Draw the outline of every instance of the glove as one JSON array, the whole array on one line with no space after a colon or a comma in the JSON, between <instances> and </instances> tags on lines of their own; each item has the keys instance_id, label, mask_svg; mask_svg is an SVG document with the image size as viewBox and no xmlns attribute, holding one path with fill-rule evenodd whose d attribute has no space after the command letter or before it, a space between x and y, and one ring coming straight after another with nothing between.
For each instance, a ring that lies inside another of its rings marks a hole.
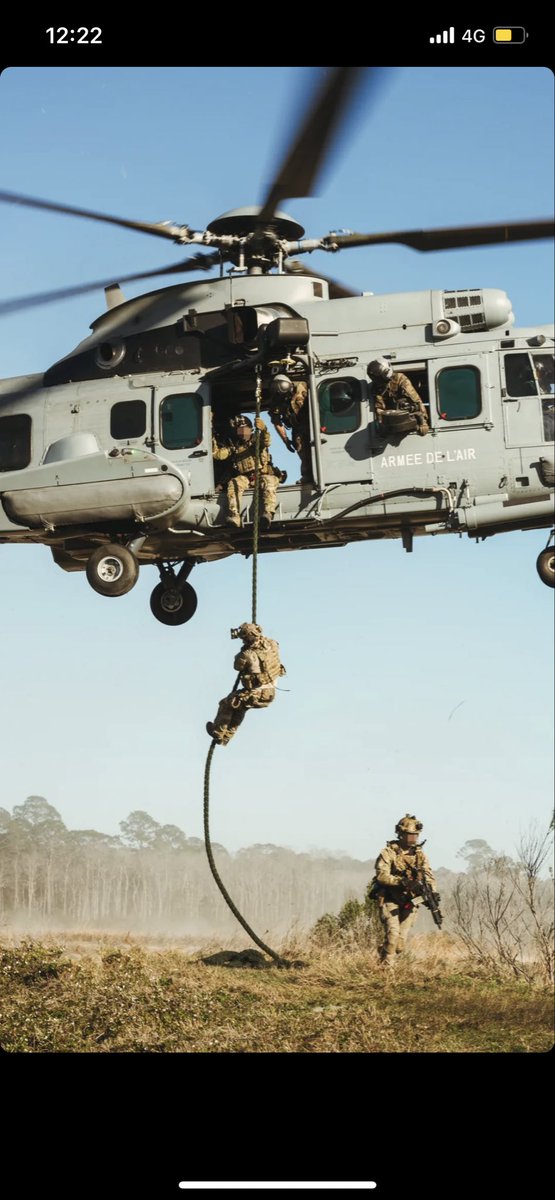
<instances>
[{"instance_id":1,"label":"glove","mask_svg":"<svg viewBox=\"0 0 555 1200\"><path fill-rule=\"evenodd\" d=\"M432 896L435 903L439 906L441 899L440 894L436 892L432 892Z\"/></svg>"},{"instance_id":2,"label":"glove","mask_svg":"<svg viewBox=\"0 0 555 1200\"><path fill-rule=\"evenodd\" d=\"M260 417L255 417L255 426L258 430L263 431L264 431L266 427L264 422L262 418Z\"/></svg>"}]
</instances>

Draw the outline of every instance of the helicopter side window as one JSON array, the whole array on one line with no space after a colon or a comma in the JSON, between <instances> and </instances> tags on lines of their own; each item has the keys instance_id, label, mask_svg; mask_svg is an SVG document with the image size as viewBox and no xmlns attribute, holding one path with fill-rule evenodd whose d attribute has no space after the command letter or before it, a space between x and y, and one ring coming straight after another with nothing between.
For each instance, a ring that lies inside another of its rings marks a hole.
<instances>
[{"instance_id":1,"label":"helicopter side window","mask_svg":"<svg viewBox=\"0 0 555 1200\"><path fill-rule=\"evenodd\" d=\"M523 397L537 395L537 387L530 359L527 353L505 355L505 375L507 391L507 395L513 397Z\"/></svg>"},{"instance_id":2,"label":"helicopter side window","mask_svg":"<svg viewBox=\"0 0 555 1200\"><path fill-rule=\"evenodd\" d=\"M110 434L116 440L135 438L142 436L146 430L146 403L141 400L136 400L116 403L112 406L110 417Z\"/></svg>"},{"instance_id":3,"label":"helicopter side window","mask_svg":"<svg viewBox=\"0 0 555 1200\"><path fill-rule=\"evenodd\" d=\"M199 444L202 440L202 406L199 396L193 393L171 395L165 397L160 406L161 442L164 447L172 450L192 447Z\"/></svg>"},{"instance_id":4,"label":"helicopter side window","mask_svg":"<svg viewBox=\"0 0 555 1200\"><path fill-rule=\"evenodd\" d=\"M327 381L321 384L318 389L321 431L330 434L349 433L358 429L361 421L361 386L358 380L351 378L341 378Z\"/></svg>"},{"instance_id":5,"label":"helicopter side window","mask_svg":"<svg viewBox=\"0 0 555 1200\"><path fill-rule=\"evenodd\" d=\"M23 469L28 466L31 459L31 416L22 414L0 418L0 471L9 471Z\"/></svg>"},{"instance_id":6,"label":"helicopter side window","mask_svg":"<svg viewBox=\"0 0 555 1200\"><path fill-rule=\"evenodd\" d=\"M436 378L438 414L441 420L450 421L470 420L478 416L482 410L480 383L480 374L477 368L473 366L464 367L449 367L440 371Z\"/></svg>"}]
</instances>

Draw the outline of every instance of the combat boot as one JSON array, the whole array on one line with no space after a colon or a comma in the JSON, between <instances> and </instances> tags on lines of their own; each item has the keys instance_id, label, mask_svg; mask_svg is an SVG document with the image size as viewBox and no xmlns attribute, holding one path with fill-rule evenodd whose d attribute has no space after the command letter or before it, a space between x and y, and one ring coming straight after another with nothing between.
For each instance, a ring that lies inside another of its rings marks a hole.
<instances>
[{"instance_id":1,"label":"combat boot","mask_svg":"<svg viewBox=\"0 0 555 1200\"><path fill-rule=\"evenodd\" d=\"M264 513L260 519L260 529L262 532L266 532L270 529L272 521L272 514Z\"/></svg>"},{"instance_id":2,"label":"combat boot","mask_svg":"<svg viewBox=\"0 0 555 1200\"><path fill-rule=\"evenodd\" d=\"M230 514L227 518L226 525L238 528L242 528L242 520L240 514Z\"/></svg>"},{"instance_id":3,"label":"combat boot","mask_svg":"<svg viewBox=\"0 0 555 1200\"><path fill-rule=\"evenodd\" d=\"M216 730L214 723L210 721L206 723L206 730L210 737L219 744L225 744L222 738L220 731Z\"/></svg>"}]
</instances>

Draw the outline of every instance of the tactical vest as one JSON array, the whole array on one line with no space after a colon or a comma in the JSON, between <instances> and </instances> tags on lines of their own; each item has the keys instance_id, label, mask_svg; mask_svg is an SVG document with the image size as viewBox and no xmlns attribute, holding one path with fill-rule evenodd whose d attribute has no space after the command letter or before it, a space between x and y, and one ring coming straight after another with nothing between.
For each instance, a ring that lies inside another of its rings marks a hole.
<instances>
[{"instance_id":1,"label":"tactical vest","mask_svg":"<svg viewBox=\"0 0 555 1200\"><path fill-rule=\"evenodd\" d=\"M242 682L249 688L273 685L274 681L286 672L280 661L279 652L279 645L275 640L264 637L259 637L254 644L248 647L249 651L254 651L258 660L258 669L254 673L241 671Z\"/></svg>"},{"instance_id":2,"label":"tactical vest","mask_svg":"<svg viewBox=\"0 0 555 1200\"><path fill-rule=\"evenodd\" d=\"M240 444L235 443L232 448L231 461L233 471L238 474L250 476L256 472L256 465L254 438L245 445L244 443ZM267 473L271 468L271 457L267 448L261 446L259 454L260 468L261 473Z\"/></svg>"},{"instance_id":3,"label":"tactical vest","mask_svg":"<svg viewBox=\"0 0 555 1200\"><path fill-rule=\"evenodd\" d=\"M419 410L422 406L418 394L406 376L401 373L395 373L380 396L387 409L406 410L410 412Z\"/></svg>"},{"instance_id":4,"label":"tactical vest","mask_svg":"<svg viewBox=\"0 0 555 1200\"><path fill-rule=\"evenodd\" d=\"M417 846L414 853L402 849L400 842L395 840L387 843L388 846L395 849L394 865L398 873L402 873L408 866L422 872L424 868L424 856L421 848Z\"/></svg>"}]
</instances>

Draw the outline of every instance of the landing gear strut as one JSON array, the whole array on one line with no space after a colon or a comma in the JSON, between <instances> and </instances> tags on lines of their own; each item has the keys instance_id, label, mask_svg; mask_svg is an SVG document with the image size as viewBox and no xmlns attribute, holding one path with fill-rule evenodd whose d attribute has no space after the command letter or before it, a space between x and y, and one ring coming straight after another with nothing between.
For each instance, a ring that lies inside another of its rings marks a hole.
<instances>
[{"instance_id":1,"label":"landing gear strut","mask_svg":"<svg viewBox=\"0 0 555 1200\"><path fill-rule=\"evenodd\" d=\"M183 624L190 620L196 611L198 600L195 590L186 581L195 563L185 560L177 574L170 563L158 563L161 581L154 589L151 595L150 602L151 611L158 620L166 625L175 626Z\"/></svg>"}]
</instances>

